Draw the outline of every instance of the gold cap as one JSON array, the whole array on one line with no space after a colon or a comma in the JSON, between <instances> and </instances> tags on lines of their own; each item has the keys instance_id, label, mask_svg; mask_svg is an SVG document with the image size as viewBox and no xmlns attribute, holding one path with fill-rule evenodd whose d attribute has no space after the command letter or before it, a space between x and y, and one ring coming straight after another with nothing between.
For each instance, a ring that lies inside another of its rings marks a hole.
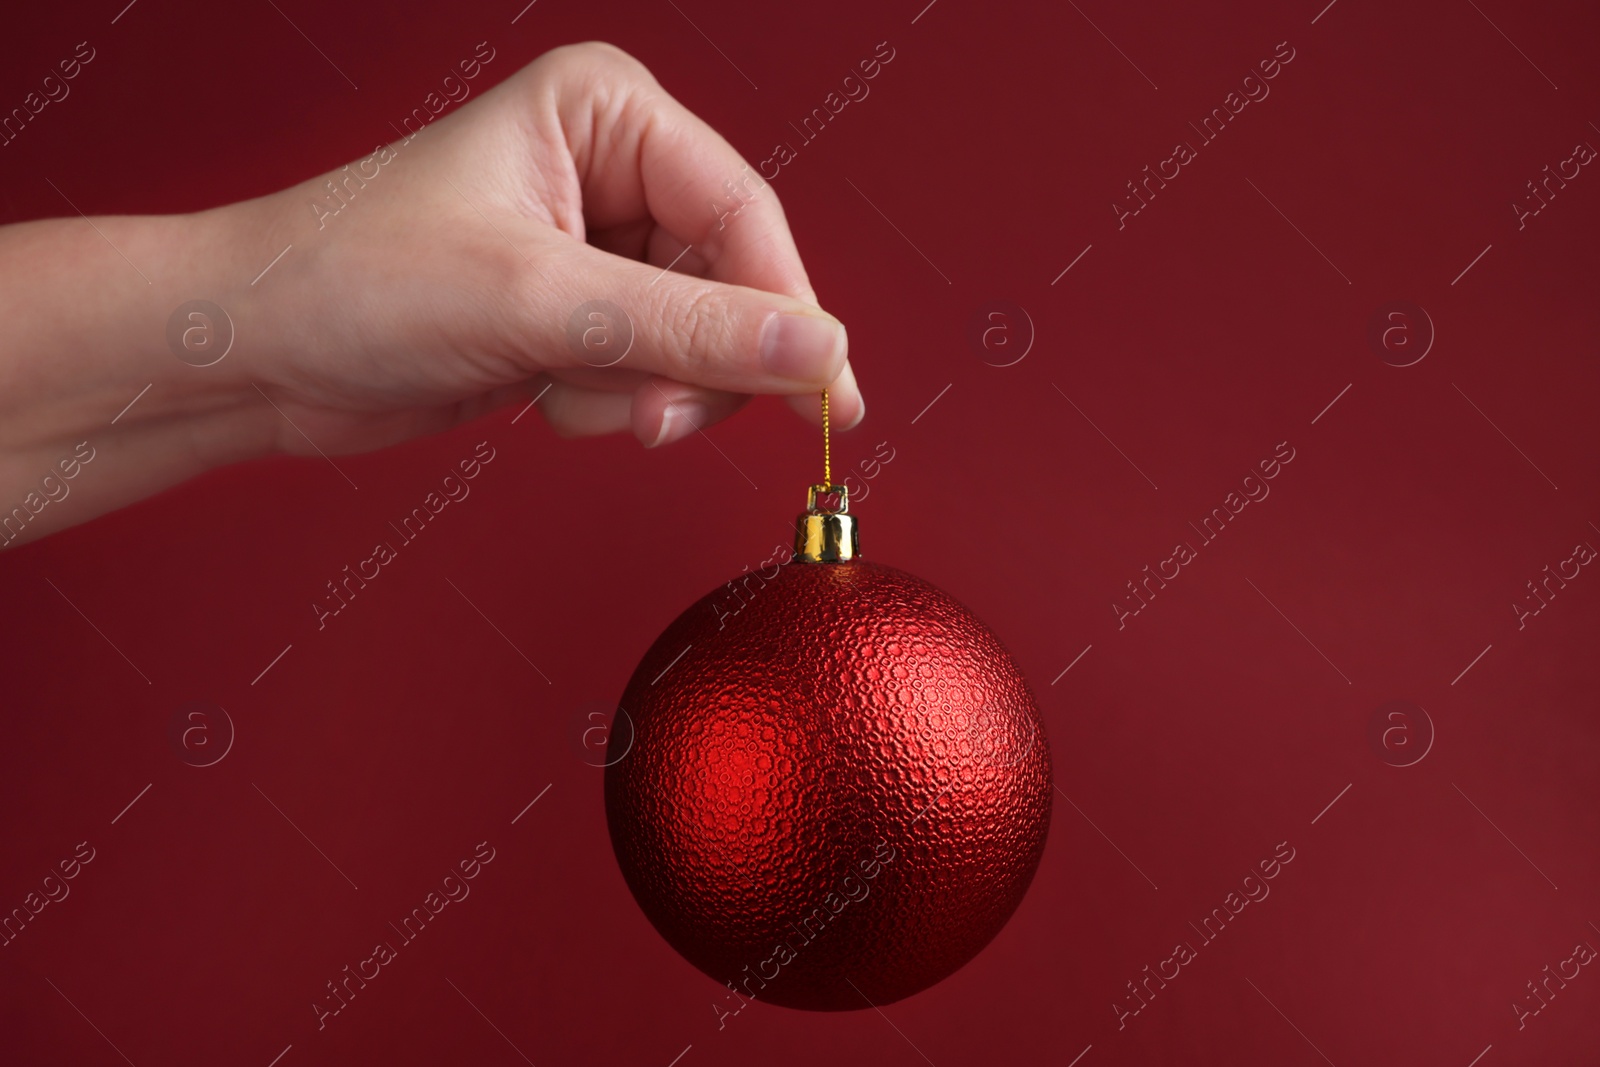
<instances>
[{"instance_id":1,"label":"gold cap","mask_svg":"<svg viewBox=\"0 0 1600 1067\"><path fill-rule=\"evenodd\" d=\"M799 516L796 523L795 561L808 563L849 561L859 554L858 529L854 517L848 514L848 491L845 486L816 484L808 487L806 511Z\"/></svg>"}]
</instances>

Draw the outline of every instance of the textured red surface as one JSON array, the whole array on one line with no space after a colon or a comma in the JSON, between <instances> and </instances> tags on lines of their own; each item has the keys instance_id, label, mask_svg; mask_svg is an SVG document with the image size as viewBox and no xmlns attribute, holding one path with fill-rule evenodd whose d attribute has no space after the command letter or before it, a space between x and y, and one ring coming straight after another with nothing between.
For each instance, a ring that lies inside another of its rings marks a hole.
<instances>
[{"instance_id":1,"label":"textured red surface","mask_svg":"<svg viewBox=\"0 0 1600 1067\"><path fill-rule=\"evenodd\" d=\"M733 989L724 1010L739 1010L746 997L797 1008L845 1011L899 1000L947 977L989 943L1018 906L1043 853L1052 804L1048 742L1026 682L1000 643L970 612L935 587L901 571L860 560L848 563L789 564L716 590L686 610L645 654L621 701L633 728L611 731L605 797L612 840L627 884L661 934L696 966Z\"/></svg>"},{"instance_id":2,"label":"textured red surface","mask_svg":"<svg viewBox=\"0 0 1600 1067\"><path fill-rule=\"evenodd\" d=\"M0 558L0 909L16 908L86 841L94 857L0 955L0 1063L80 1065L156 1064L525 1064L728 1065L1271 1064L1289 1067L1589 1065L1600 1037L1600 971L1554 979L1581 941L1600 947L1600 574L1550 580L1582 541L1599 545L1600 176L1591 165L1535 200L1526 185L1600 137L1600 8L1488 0L1075 4L540 0L486 3L155 0L105 3L9 5L0 28L0 107L13 108L86 37L98 56L0 157L0 211L7 220L74 214L46 178L88 213L192 210L275 189L367 154L481 39L500 49L482 84L560 43L599 37L626 47L757 164L794 145L774 182L822 300L845 321L869 409L861 430L834 439L871 554L947 589L1003 638L1039 699L1060 793L1035 883L990 947L944 982L878 1012L801 1013L756 1002L718 1028L727 991L674 953L639 912L612 856L588 715L616 703L643 651L695 597L771 554L816 474L815 436L773 402L656 453L625 440L564 441L512 410L440 438L339 462L359 492L320 459L263 462L216 475ZM485 438L499 456L384 575L320 632L309 604ZM496 857L323 1028L312 1008L486 839ZM1120 230L1117 203L1284 41L1296 58ZM195 767L168 740L174 714L196 699L225 707L237 733L224 760ZM1402 300L1424 308L1436 337L1420 362L1368 340L1375 313ZM814 141L793 130L883 40L896 56ZM1296 456L1209 542L1196 527L1286 440ZM1181 539L1198 552L1134 617L1127 583L1163 568ZM304 239L260 284L289 271L320 236L307 210ZM148 323L154 358L166 359L164 307Z\"/></svg>"}]
</instances>

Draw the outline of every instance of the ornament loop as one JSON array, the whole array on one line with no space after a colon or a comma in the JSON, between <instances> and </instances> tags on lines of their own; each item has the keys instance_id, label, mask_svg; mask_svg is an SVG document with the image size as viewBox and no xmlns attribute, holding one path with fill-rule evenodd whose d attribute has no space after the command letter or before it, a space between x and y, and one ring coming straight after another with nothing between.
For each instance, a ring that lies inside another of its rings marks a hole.
<instances>
[{"instance_id":1,"label":"ornament loop","mask_svg":"<svg viewBox=\"0 0 1600 1067\"><path fill-rule=\"evenodd\" d=\"M806 509L808 514L820 514L827 515L848 513L848 486L832 484L815 484L808 487Z\"/></svg>"}]
</instances>

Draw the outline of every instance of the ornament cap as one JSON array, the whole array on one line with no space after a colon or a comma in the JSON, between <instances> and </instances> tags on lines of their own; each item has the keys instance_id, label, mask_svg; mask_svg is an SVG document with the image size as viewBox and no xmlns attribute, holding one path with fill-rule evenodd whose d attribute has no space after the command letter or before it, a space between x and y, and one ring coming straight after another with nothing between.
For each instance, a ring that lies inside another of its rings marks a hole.
<instances>
[{"instance_id":1,"label":"ornament cap","mask_svg":"<svg viewBox=\"0 0 1600 1067\"><path fill-rule=\"evenodd\" d=\"M806 511L796 521L795 562L809 563L849 561L859 555L858 529L854 516L848 515L848 488L842 485L816 484L808 487Z\"/></svg>"}]
</instances>

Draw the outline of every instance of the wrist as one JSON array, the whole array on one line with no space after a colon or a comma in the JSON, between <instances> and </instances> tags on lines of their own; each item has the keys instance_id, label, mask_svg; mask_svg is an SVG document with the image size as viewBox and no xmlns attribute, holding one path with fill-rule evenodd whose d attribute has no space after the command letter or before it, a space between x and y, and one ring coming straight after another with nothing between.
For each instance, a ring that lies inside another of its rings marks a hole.
<instances>
[{"instance_id":1,"label":"wrist","mask_svg":"<svg viewBox=\"0 0 1600 1067\"><path fill-rule=\"evenodd\" d=\"M252 386L241 324L234 316L228 348L229 312L218 322L186 322L185 326L214 331L214 349L197 352L169 342L169 320L189 300L206 299L227 308L229 291L249 286L244 261L256 224L249 204L189 215L70 217L0 228L0 317L11 325L0 338L0 511L17 520L0 538L0 547L31 539L122 505L217 466L271 452L274 428L254 408L273 414ZM70 481L63 476L75 458L81 466ZM252 305L248 317L262 319L264 312Z\"/></svg>"}]
</instances>

